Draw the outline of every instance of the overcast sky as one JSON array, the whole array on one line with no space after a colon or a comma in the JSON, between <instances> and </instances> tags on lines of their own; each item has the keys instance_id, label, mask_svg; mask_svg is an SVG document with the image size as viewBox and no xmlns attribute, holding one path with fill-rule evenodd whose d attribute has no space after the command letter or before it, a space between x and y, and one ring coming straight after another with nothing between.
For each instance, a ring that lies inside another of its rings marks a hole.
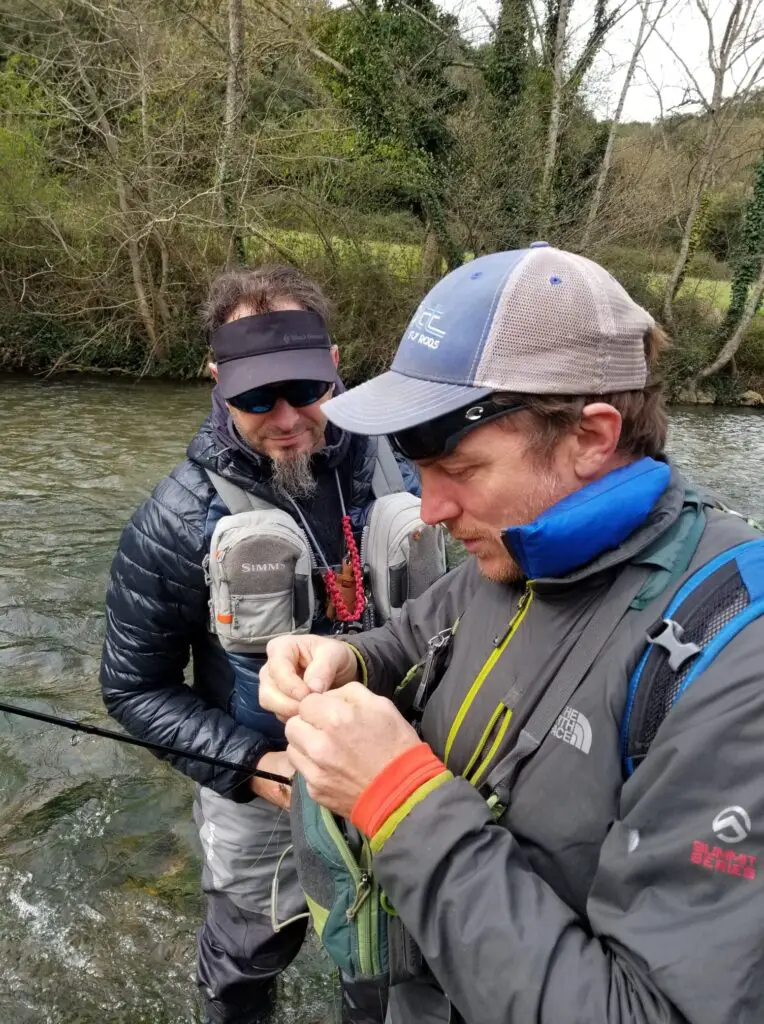
<instances>
[{"instance_id":1,"label":"overcast sky","mask_svg":"<svg viewBox=\"0 0 764 1024\"><path fill-rule=\"evenodd\" d=\"M653 120L660 115L660 103L655 93L658 86L666 114L683 101L690 76L657 35L653 34L643 50L643 61L654 83L650 83L644 71L639 68L627 99L622 120ZM595 63L589 84L595 109L599 116L607 117L615 107L639 27L640 13L634 0L625 0L625 9L632 9L612 31ZM694 75L700 88L710 95L711 75L708 69L708 27L694 0L667 0L666 15L660 22L660 31ZM439 0L444 8L459 14L464 30L478 38L486 36L486 16L495 18L499 0ZM575 0L573 10L574 47L576 40L582 41L590 24L593 0ZM709 0L709 8L712 14L717 46L732 9L733 0ZM737 79L747 72L749 81L752 62L764 55L764 41L753 50L750 60L738 63ZM764 0L761 0L754 22L760 30L764 28ZM652 10L660 9L661 0L650 0ZM759 75L759 85L764 87L764 81Z\"/></svg>"}]
</instances>

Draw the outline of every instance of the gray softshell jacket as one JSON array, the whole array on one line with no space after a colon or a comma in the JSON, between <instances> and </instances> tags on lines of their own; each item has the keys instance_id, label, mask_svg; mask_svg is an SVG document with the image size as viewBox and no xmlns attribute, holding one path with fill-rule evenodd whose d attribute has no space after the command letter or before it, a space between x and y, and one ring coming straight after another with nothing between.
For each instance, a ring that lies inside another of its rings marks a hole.
<instances>
[{"instance_id":1,"label":"gray softshell jacket","mask_svg":"<svg viewBox=\"0 0 764 1024\"><path fill-rule=\"evenodd\" d=\"M725 549L759 536L739 518L708 509L705 529L688 570L642 611L629 610L572 697L559 722L516 776L507 810L497 824L477 788L459 776L485 756L486 744L475 759L490 718L502 705L513 710L499 753L505 753L600 605L617 570L644 551L677 519L684 499L685 481L674 471L668 488L644 524L622 546L568 577L507 585L482 580L472 558L404 609L403 618L355 639L373 690L389 697L409 667L424 656L427 641L461 616L448 669L426 708L422 735L455 776L417 802L374 857L374 873L426 960L427 974L391 988L389 1020L394 1024L465 1021L469 1024L752 1024L764 1021L764 868L756 864L764 845L764 620L750 623L683 694L661 726L645 760L625 782L619 740L629 678L645 647L645 633L692 571ZM733 807L745 810L751 831L733 845L720 838L719 813ZM494 667L476 687L477 674L512 622L514 633ZM733 849L728 871L715 867Z\"/></svg>"}]
</instances>

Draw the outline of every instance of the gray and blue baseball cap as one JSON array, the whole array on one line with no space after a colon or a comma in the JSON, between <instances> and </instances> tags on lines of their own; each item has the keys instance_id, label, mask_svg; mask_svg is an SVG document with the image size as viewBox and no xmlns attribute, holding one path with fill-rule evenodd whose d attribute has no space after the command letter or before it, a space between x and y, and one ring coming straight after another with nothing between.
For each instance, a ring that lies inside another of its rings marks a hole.
<instances>
[{"instance_id":1,"label":"gray and blue baseball cap","mask_svg":"<svg viewBox=\"0 0 764 1024\"><path fill-rule=\"evenodd\" d=\"M403 335L390 370L329 401L323 408L331 422L350 432L373 435L397 433L446 415L498 391L539 395L590 395L643 389L648 378L643 339L655 321L604 268L584 257L549 246L547 242L534 242L527 249L495 253L475 259L446 275L424 298Z\"/></svg>"}]
</instances>

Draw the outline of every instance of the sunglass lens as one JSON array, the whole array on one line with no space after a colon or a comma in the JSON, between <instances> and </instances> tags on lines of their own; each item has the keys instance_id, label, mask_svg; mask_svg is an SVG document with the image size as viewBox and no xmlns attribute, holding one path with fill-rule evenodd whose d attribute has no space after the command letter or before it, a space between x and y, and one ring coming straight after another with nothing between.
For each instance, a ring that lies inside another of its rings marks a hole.
<instances>
[{"instance_id":1,"label":"sunglass lens","mask_svg":"<svg viewBox=\"0 0 764 1024\"><path fill-rule=\"evenodd\" d=\"M323 397L328 391L331 385L327 382L308 380L298 380L291 383L280 391L283 396L293 407L301 408L313 404Z\"/></svg>"},{"instance_id":2,"label":"sunglass lens","mask_svg":"<svg viewBox=\"0 0 764 1024\"><path fill-rule=\"evenodd\" d=\"M229 403L241 411L252 414L262 414L272 410L278 397L274 389L266 387L251 389L229 399Z\"/></svg>"},{"instance_id":3,"label":"sunglass lens","mask_svg":"<svg viewBox=\"0 0 764 1024\"><path fill-rule=\"evenodd\" d=\"M321 398L329 391L331 384L323 381L299 380L276 385L253 388L228 400L230 404L241 411L252 414L262 414L271 412L279 398L283 397L292 407L299 408L313 404Z\"/></svg>"},{"instance_id":4,"label":"sunglass lens","mask_svg":"<svg viewBox=\"0 0 764 1024\"><path fill-rule=\"evenodd\" d=\"M410 461L418 461L439 456L442 452L442 446L433 437L429 436L429 432L419 428L415 428L397 433L389 436L389 440L393 448L404 458Z\"/></svg>"}]
</instances>

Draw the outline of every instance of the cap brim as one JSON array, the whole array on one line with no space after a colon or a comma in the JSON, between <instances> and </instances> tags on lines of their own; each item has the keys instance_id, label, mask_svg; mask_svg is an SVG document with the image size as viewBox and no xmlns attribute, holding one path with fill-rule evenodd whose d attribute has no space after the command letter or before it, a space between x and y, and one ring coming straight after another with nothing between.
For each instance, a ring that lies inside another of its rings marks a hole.
<instances>
[{"instance_id":1,"label":"cap brim","mask_svg":"<svg viewBox=\"0 0 764 1024\"><path fill-rule=\"evenodd\" d=\"M288 350L281 352L250 356L218 364L218 386L223 397L227 400L250 389L280 382L296 380L314 380L332 382L336 380L337 370L329 348L321 349Z\"/></svg>"},{"instance_id":2,"label":"cap brim","mask_svg":"<svg viewBox=\"0 0 764 1024\"><path fill-rule=\"evenodd\" d=\"M324 405L323 410L330 421L347 432L370 435L390 434L418 426L477 401L494 392L494 388L481 388L421 380L391 370L332 399Z\"/></svg>"}]
</instances>

